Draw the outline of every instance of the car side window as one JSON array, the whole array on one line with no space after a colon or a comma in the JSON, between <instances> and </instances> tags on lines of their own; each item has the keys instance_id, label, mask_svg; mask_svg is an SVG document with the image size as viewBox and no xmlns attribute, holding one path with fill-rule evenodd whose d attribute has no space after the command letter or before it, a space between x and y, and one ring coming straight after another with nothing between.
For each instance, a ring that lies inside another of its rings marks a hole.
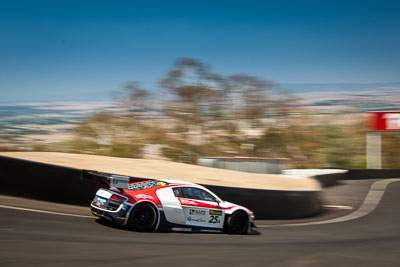
<instances>
[{"instance_id":1,"label":"car side window","mask_svg":"<svg viewBox=\"0 0 400 267\"><path fill-rule=\"evenodd\" d=\"M181 188L174 188L172 189L175 196L176 197L183 197L183 195L181 191Z\"/></svg>"},{"instance_id":2,"label":"car side window","mask_svg":"<svg viewBox=\"0 0 400 267\"><path fill-rule=\"evenodd\" d=\"M201 189L192 187L182 187L181 189L183 197L185 198L198 200L211 201L215 202L216 200L214 196L213 196L209 193Z\"/></svg>"}]
</instances>

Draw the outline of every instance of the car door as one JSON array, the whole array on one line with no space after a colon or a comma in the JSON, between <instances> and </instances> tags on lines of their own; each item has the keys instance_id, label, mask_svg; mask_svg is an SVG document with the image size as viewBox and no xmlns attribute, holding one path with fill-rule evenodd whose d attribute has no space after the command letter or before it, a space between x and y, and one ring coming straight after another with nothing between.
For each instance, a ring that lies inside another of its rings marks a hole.
<instances>
[{"instance_id":1,"label":"car door","mask_svg":"<svg viewBox=\"0 0 400 267\"><path fill-rule=\"evenodd\" d=\"M186 224L194 226L217 228L223 228L224 222L225 212L220 206L215 197L207 191L200 188L187 186L188 187L184 187L174 188L174 192L177 197L181 203L185 219Z\"/></svg>"},{"instance_id":2,"label":"car door","mask_svg":"<svg viewBox=\"0 0 400 267\"><path fill-rule=\"evenodd\" d=\"M183 209L180 202L176 196L176 194L171 187L165 187L167 188L163 188L156 191L157 197L159 198L164 210L164 213L167 221L171 223L182 224L184 225L186 221L184 214Z\"/></svg>"}]
</instances>

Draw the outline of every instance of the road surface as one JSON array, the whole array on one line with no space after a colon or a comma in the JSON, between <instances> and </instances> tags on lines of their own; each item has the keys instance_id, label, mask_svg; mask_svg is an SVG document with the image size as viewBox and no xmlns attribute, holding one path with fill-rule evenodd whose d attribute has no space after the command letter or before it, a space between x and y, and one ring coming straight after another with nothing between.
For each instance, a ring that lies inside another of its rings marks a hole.
<instances>
[{"instance_id":1,"label":"road surface","mask_svg":"<svg viewBox=\"0 0 400 267\"><path fill-rule=\"evenodd\" d=\"M382 197L377 199L376 208L360 217L344 221L317 225L288 226L270 225L260 222L259 235L194 234L182 233L140 233L104 225L87 215L81 207L71 208L65 212L61 207L59 212L77 215L81 217L9 208L9 202L0 207L0 258L1 266L213 266L370 266L400 266L400 181L392 181L382 192ZM42 210L41 206L35 202L25 201L26 208ZM22 207L21 202L18 207Z\"/></svg>"}]
</instances>

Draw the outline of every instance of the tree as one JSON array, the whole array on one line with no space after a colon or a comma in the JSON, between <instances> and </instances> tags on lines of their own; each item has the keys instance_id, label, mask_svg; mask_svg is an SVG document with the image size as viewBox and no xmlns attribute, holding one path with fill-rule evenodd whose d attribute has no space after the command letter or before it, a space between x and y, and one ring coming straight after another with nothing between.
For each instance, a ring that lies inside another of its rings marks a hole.
<instances>
[{"instance_id":1,"label":"tree","mask_svg":"<svg viewBox=\"0 0 400 267\"><path fill-rule=\"evenodd\" d=\"M225 94L231 103L235 114L234 118L239 122L239 127L248 127L257 124L261 118L262 119L266 112L269 104L267 95L267 91L275 86L275 84L269 81L263 80L253 76L239 74L225 77L224 82L225 90Z\"/></svg>"},{"instance_id":2,"label":"tree","mask_svg":"<svg viewBox=\"0 0 400 267\"><path fill-rule=\"evenodd\" d=\"M221 78L219 75L211 73L208 67L199 61L194 59L183 58L178 60L174 65L174 69L169 71L166 76L161 80L160 85L170 95L170 99L167 101L164 109L166 114L177 121L178 125L187 131L190 128L199 128L205 132L204 124L208 119L217 117L223 93L220 86Z\"/></svg>"},{"instance_id":3,"label":"tree","mask_svg":"<svg viewBox=\"0 0 400 267\"><path fill-rule=\"evenodd\" d=\"M146 89L142 87L140 83L136 81L132 81L124 84L122 90L115 93L115 98L128 113L132 118L137 119L141 118L144 111L150 107L151 103L151 95Z\"/></svg>"}]
</instances>

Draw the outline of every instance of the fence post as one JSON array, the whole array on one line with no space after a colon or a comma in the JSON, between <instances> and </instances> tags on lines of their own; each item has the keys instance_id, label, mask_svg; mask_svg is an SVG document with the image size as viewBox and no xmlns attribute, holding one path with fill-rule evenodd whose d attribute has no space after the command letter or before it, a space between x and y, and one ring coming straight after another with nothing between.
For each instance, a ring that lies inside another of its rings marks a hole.
<instances>
[{"instance_id":1,"label":"fence post","mask_svg":"<svg viewBox=\"0 0 400 267\"><path fill-rule=\"evenodd\" d=\"M366 135L366 149L367 165L367 169L381 169L381 133L378 131L368 131Z\"/></svg>"}]
</instances>

